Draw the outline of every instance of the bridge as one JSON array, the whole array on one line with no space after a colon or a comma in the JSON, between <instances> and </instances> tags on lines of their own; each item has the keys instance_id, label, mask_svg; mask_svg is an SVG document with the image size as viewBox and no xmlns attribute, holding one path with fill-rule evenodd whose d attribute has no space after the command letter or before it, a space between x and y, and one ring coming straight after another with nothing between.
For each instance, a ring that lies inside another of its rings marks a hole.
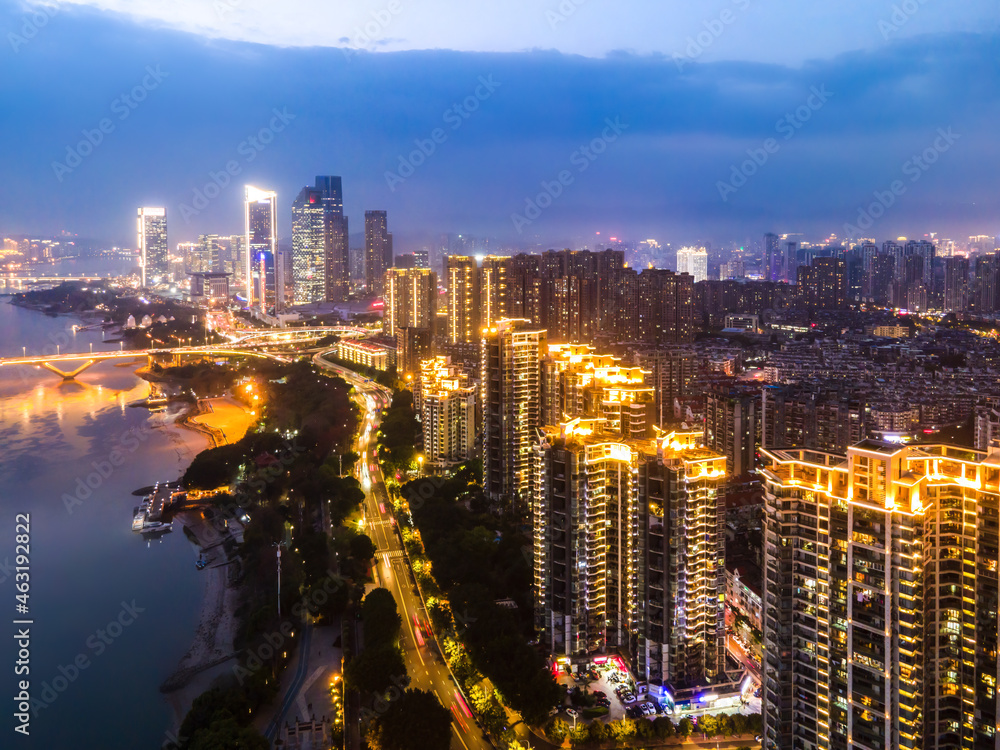
<instances>
[{"instance_id":1,"label":"bridge","mask_svg":"<svg viewBox=\"0 0 1000 750\"><path fill-rule=\"evenodd\" d=\"M93 365L104 361L133 359L143 357L151 364L156 356L178 357L187 355L234 356L248 356L283 361L287 360L275 354L259 351L258 347L279 346L284 344L314 341L332 335L356 337L370 335L371 331L361 328L344 326L246 332L236 337L228 344L98 352L32 355L19 357L0 358L0 368L20 365L42 367L67 380L71 380ZM74 369L64 370L55 363L79 363Z\"/></svg>"}]
</instances>

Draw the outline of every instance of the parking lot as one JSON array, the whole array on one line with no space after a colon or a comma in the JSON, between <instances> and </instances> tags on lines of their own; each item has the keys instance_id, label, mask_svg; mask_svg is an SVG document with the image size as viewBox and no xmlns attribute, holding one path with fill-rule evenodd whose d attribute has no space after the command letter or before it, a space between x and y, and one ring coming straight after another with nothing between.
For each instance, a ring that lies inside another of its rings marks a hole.
<instances>
[{"instance_id":1,"label":"parking lot","mask_svg":"<svg viewBox=\"0 0 1000 750\"><path fill-rule=\"evenodd\" d=\"M601 716L604 721L611 721L625 717L638 718L644 716L654 719L658 714L658 707L655 701L642 698L636 694L634 681L622 661L617 657L599 658L591 666L591 670L585 670L569 675L563 667L557 679L571 691L577 688L596 697L596 707L602 705L608 709L608 713ZM579 719L587 718L586 707L577 705L575 709ZM572 724L572 714L564 711Z\"/></svg>"}]
</instances>

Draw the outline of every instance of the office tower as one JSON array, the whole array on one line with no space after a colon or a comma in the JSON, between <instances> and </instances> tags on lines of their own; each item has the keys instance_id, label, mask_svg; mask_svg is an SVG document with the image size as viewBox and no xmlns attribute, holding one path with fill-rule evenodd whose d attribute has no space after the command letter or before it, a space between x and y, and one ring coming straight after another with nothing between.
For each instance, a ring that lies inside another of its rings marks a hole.
<instances>
[{"instance_id":1,"label":"office tower","mask_svg":"<svg viewBox=\"0 0 1000 750\"><path fill-rule=\"evenodd\" d=\"M782 280L788 283L795 283L797 276L797 269L799 266L798 253L799 247L797 242L790 241L785 243L785 249L783 263Z\"/></svg>"},{"instance_id":2,"label":"office tower","mask_svg":"<svg viewBox=\"0 0 1000 750\"><path fill-rule=\"evenodd\" d=\"M542 424L553 425L574 418L599 418L601 427L609 433L623 438L638 439L649 437L653 426L657 424L654 389L648 382L651 373L638 367L625 365L620 359L610 355L596 353L593 347L583 344L549 344L547 353L542 360Z\"/></svg>"},{"instance_id":3,"label":"office tower","mask_svg":"<svg viewBox=\"0 0 1000 750\"><path fill-rule=\"evenodd\" d=\"M732 477L741 477L755 471L756 448L760 441L760 388L741 387L736 384L715 384L706 393L704 433L703 443L706 447L726 457L726 473Z\"/></svg>"},{"instance_id":4,"label":"office tower","mask_svg":"<svg viewBox=\"0 0 1000 750\"><path fill-rule=\"evenodd\" d=\"M232 266L232 271L234 275L234 288L246 294L246 273L248 266L246 259L246 238L245 234L229 236L229 255Z\"/></svg>"},{"instance_id":5,"label":"office tower","mask_svg":"<svg viewBox=\"0 0 1000 750\"><path fill-rule=\"evenodd\" d=\"M213 273L222 271L220 236L216 235L199 235L198 241L188 256L186 267L189 272Z\"/></svg>"},{"instance_id":6,"label":"office tower","mask_svg":"<svg viewBox=\"0 0 1000 750\"><path fill-rule=\"evenodd\" d=\"M343 215L341 178L333 176L317 176L315 187L304 187L294 201L292 208L292 262L294 281L294 298L296 305L323 301L346 302L350 285L346 219Z\"/></svg>"},{"instance_id":7,"label":"office tower","mask_svg":"<svg viewBox=\"0 0 1000 750\"><path fill-rule=\"evenodd\" d=\"M944 299L943 308L945 312L958 312L966 310L968 306L968 290L969 262L967 258L960 256L945 257L944 292Z\"/></svg>"},{"instance_id":8,"label":"office tower","mask_svg":"<svg viewBox=\"0 0 1000 750\"><path fill-rule=\"evenodd\" d=\"M366 277L369 293L377 297L385 294L384 286L386 277L386 272L393 264L393 251L392 236L387 229L387 212L379 210L365 212L365 249Z\"/></svg>"},{"instance_id":9,"label":"office tower","mask_svg":"<svg viewBox=\"0 0 1000 750\"><path fill-rule=\"evenodd\" d=\"M763 249L763 264L762 275L764 280L776 282L782 280L784 273L784 260L779 246L780 239L776 234L770 233L764 234Z\"/></svg>"},{"instance_id":10,"label":"office tower","mask_svg":"<svg viewBox=\"0 0 1000 750\"><path fill-rule=\"evenodd\" d=\"M765 618L765 747L874 748L995 748L997 721L997 621L998 467L985 453L942 445L900 446L867 440L848 449L846 456L801 450L765 451Z\"/></svg>"},{"instance_id":11,"label":"office tower","mask_svg":"<svg viewBox=\"0 0 1000 750\"><path fill-rule=\"evenodd\" d=\"M144 288L155 284L164 279L167 273L169 257L168 249L166 212L164 208L145 207L138 209L137 224L138 247L140 252L141 284Z\"/></svg>"},{"instance_id":12,"label":"office tower","mask_svg":"<svg viewBox=\"0 0 1000 750\"><path fill-rule=\"evenodd\" d=\"M703 248L683 247L677 251L677 273L681 274L686 273L691 275L696 283L707 280L708 256L707 250Z\"/></svg>"},{"instance_id":13,"label":"office tower","mask_svg":"<svg viewBox=\"0 0 1000 750\"><path fill-rule=\"evenodd\" d=\"M483 260L479 270L480 306L480 328L489 328L495 325L498 320L508 316L508 276L512 258L493 256L486 256Z\"/></svg>"},{"instance_id":14,"label":"office tower","mask_svg":"<svg viewBox=\"0 0 1000 750\"><path fill-rule=\"evenodd\" d=\"M546 350L546 332L533 327L530 320L502 319L482 333L480 362L484 491L492 502L508 510L524 513L528 506L532 481L530 472L535 433L541 422L541 358Z\"/></svg>"},{"instance_id":15,"label":"office tower","mask_svg":"<svg viewBox=\"0 0 1000 750\"><path fill-rule=\"evenodd\" d=\"M674 696L722 678L725 663L723 594L725 585L724 507L719 494L725 481L724 458L698 446L699 432L676 433L639 441L610 438L598 419L575 419L541 429L535 448L534 500L532 507L535 626L539 643L553 655L570 656L624 652L630 656L639 680L647 681L656 697Z\"/></svg>"},{"instance_id":16,"label":"office tower","mask_svg":"<svg viewBox=\"0 0 1000 750\"><path fill-rule=\"evenodd\" d=\"M638 277L637 297L638 301L638 337L659 344L687 343L694 338L694 290L693 277L687 274L676 274L668 270L658 269L645 269Z\"/></svg>"},{"instance_id":17,"label":"office tower","mask_svg":"<svg viewBox=\"0 0 1000 750\"><path fill-rule=\"evenodd\" d=\"M479 276L476 259L469 256L450 256L445 258L445 282L447 289L447 327L446 331L447 341L452 344L475 343L480 340L480 303Z\"/></svg>"},{"instance_id":18,"label":"office tower","mask_svg":"<svg viewBox=\"0 0 1000 750\"><path fill-rule=\"evenodd\" d=\"M388 336L395 337L398 329L405 328L432 329L436 313L437 286L435 274L427 269L397 269L391 268L386 271L384 285L385 291L383 315L383 332Z\"/></svg>"},{"instance_id":19,"label":"office tower","mask_svg":"<svg viewBox=\"0 0 1000 750\"><path fill-rule=\"evenodd\" d=\"M246 185L245 190L245 221L246 269L245 273L248 307L257 307L266 311L272 309L280 313L284 304L284 270L282 262L277 262L277 193Z\"/></svg>"},{"instance_id":20,"label":"office tower","mask_svg":"<svg viewBox=\"0 0 1000 750\"><path fill-rule=\"evenodd\" d=\"M474 458L476 430L476 389L463 369L452 364L450 358L441 356L424 360L421 364L419 376L419 402L417 408L421 416L423 440L423 452L430 467L443 468Z\"/></svg>"}]
</instances>

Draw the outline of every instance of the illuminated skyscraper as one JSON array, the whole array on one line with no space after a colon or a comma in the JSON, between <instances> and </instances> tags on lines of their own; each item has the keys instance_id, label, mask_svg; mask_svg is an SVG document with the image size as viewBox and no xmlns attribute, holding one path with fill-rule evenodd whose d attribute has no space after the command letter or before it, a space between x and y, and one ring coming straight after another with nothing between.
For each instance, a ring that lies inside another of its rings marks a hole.
<instances>
[{"instance_id":1,"label":"illuminated skyscraper","mask_svg":"<svg viewBox=\"0 0 1000 750\"><path fill-rule=\"evenodd\" d=\"M277 240L277 194L272 191L266 191L247 185L245 190L246 281L248 306L270 311L281 312L284 306L284 263L278 259Z\"/></svg>"},{"instance_id":2,"label":"illuminated skyscraper","mask_svg":"<svg viewBox=\"0 0 1000 750\"><path fill-rule=\"evenodd\" d=\"M475 258L468 256L448 256L445 262L447 294L447 341L453 344L478 342L480 337L479 325L480 311L479 275Z\"/></svg>"},{"instance_id":3,"label":"illuminated skyscraper","mask_svg":"<svg viewBox=\"0 0 1000 750\"><path fill-rule=\"evenodd\" d=\"M137 229L138 245L140 252L141 282L142 287L146 287L156 283L167 275L169 258L167 236L167 222L165 208L145 207L138 209Z\"/></svg>"},{"instance_id":4,"label":"illuminated skyscraper","mask_svg":"<svg viewBox=\"0 0 1000 750\"><path fill-rule=\"evenodd\" d=\"M725 563L724 505L720 491L726 481L725 458L699 446L700 432L674 433L640 441L617 439L607 433L601 419L578 419L542 428L535 449L532 513L535 623L539 641L552 655L574 657L619 651L629 654L637 675L660 698L690 697L691 691L725 678L725 624L724 613Z\"/></svg>"},{"instance_id":5,"label":"illuminated skyscraper","mask_svg":"<svg viewBox=\"0 0 1000 750\"><path fill-rule=\"evenodd\" d=\"M508 295L507 285L511 262L511 257L487 256L483 260L479 272L480 306L480 327L489 328L502 318L507 317Z\"/></svg>"},{"instance_id":6,"label":"illuminated skyscraper","mask_svg":"<svg viewBox=\"0 0 1000 750\"><path fill-rule=\"evenodd\" d=\"M187 265L187 271L204 273L221 272L222 268L220 253L220 237L216 235L200 235L195 249L189 255Z\"/></svg>"},{"instance_id":7,"label":"illuminated skyscraper","mask_svg":"<svg viewBox=\"0 0 1000 750\"><path fill-rule=\"evenodd\" d=\"M342 189L340 177L320 176L316 178L316 187L304 187L292 205L292 258L295 304L303 304L327 300L339 302L347 299L349 287L349 264L347 238L347 222L342 211Z\"/></svg>"},{"instance_id":8,"label":"illuminated skyscraper","mask_svg":"<svg viewBox=\"0 0 1000 750\"><path fill-rule=\"evenodd\" d=\"M385 292L384 286L386 277L386 272L393 264L393 244L392 237L387 228L387 212L383 210L365 211L365 263L367 284L369 293L378 296L384 296Z\"/></svg>"},{"instance_id":9,"label":"illuminated skyscraper","mask_svg":"<svg viewBox=\"0 0 1000 750\"><path fill-rule=\"evenodd\" d=\"M804 449L762 450L765 466L764 600L765 679L764 690L765 748L903 749L996 747L998 718L998 575L1000 468L995 458L966 448L928 444L905 446L865 440L847 449L847 456Z\"/></svg>"},{"instance_id":10,"label":"illuminated skyscraper","mask_svg":"<svg viewBox=\"0 0 1000 750\"><path fill-rule=\"evenodd\" d=\"M388 336L395 337L400 329L406 328L431 330L436 314L437 286L435 274L428 269L403 269L391 268L386 272L384 284L385 288L383 318L383 332Z\"/></svg>"},{"instance_id":11,"label":"illuminated skyscraper","mask_svg":"<svg viewBox=\"0 0 1000 750\"><path fill-rule=\"evenodd\" d=\"M684 247L677 251L677 272L680 274L687 273L693 277L694 284L708 279L708 254L705 248Z\"/></svg>"},{"instance_id":12,"label":"illuminated skyscraper","mask_svg":"<svg viewBox=\"0 0 1000 750\"><path fill-rule=\"evenodd\" d=\"M541 424L542 395L541 390L541 358L546 350L546 331L534 328L529 320L513 320L503 319L483 332L481 343L481 395L483 446L484 492L495 504L522 512L526 512L530 500L531 464L537 429Z\"/></svg>"}]
</instances>

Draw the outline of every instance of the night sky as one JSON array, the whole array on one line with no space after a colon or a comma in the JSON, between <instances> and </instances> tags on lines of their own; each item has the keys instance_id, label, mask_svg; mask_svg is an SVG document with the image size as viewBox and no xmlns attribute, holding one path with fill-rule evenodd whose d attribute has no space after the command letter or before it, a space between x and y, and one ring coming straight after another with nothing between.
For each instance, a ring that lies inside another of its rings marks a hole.
<instances>
[{"instance_id":1,"label":"night sky","mask_svg":"<svg viewBox=\"0 0 1000 750\"><path fill-rule=\"evenodd\" d=\"M49 7L9 3L0 7L0 134L0 234L55 234L63 230L131 246L138 205L166 205L172 244L209 232L239 231L243 183L277 190L283 209L278 232L289 235L291 201L318 173L343 175L346 211L358 231L366 209L386 209L401 246L421 233L466 232L527 245L565 238L615 235L675 242L743 240L769 231L801 232L818 239L872 216L863 236L999 234L1000 35L996 2L736 0L610 3L605 0L350 3L285 2L106 0Z\"/></svg>"}]
</instances>

